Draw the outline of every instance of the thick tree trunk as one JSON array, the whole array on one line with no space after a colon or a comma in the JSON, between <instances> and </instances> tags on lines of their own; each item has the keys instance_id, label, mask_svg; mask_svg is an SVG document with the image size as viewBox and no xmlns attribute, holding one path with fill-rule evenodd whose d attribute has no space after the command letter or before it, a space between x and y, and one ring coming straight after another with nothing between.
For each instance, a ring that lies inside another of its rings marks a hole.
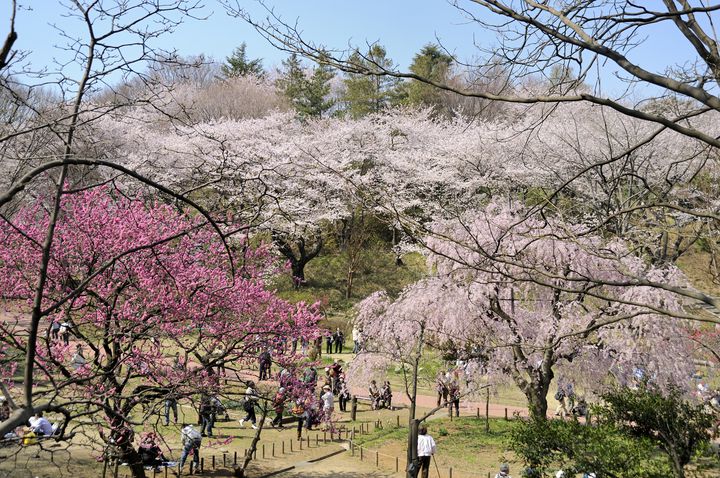
<instances>
[{"instance_id":1,"label":"thick tree trunk","mask_svg":"<svg viewBox=\"0 0 720 478\"><path fill-rule=\"evenodd\" d=\"M272 237L278 249L290 262L294 285L296 289L305 284L306 281L304 268L310 261L318 255L322 248L323 244L322 237L319 235L314 238L314 244L312 248L308 250L305 238L302 237L292 240L279 233L273 233Z\"/></svg>"},{"instance_id":2,"label":"thick tree trunk","mask_svg":"<svg viewBox=\"0 0 720 478\"><path fill-rule=\"evenodd\" d=\"M120 454L120 460L128 464L133 478L146 478L145 470L143 465L141 456L130 443L128 443L120 447L121 456Z\"/></svg>"}]
</instances>

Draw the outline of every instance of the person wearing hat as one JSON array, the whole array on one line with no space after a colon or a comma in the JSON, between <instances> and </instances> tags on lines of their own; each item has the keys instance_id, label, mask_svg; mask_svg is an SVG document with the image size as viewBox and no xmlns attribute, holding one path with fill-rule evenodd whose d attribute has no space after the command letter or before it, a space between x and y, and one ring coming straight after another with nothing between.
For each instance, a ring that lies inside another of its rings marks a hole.
<instances>
[{"instance_id":1,"label":"person wearing hat","mask_svg":"<svg viewBox=\"0 0 720 478\"><path fill-rule=\"evenodd\" d=\"M509 473L509 465L506 463L502 463L504 464L501 464L499 469L499 473L495 475L495 478L511 478L510 474Z\"/></svg>"},{"instance_id":2,"label":"person wearing hat","mask_svg":"<svg viewBox=\"0 0 720 478\"><path fill-rule=\"evenodd\" d=\"M323 417L325 421L329 421L334 410L334 397L331 388L328 384L323 387L323 392L321 396L322 405Z\"/></svg>"},{"instance_id":3,"label":"person wearing hat","mask_svg":"<svg viewBox=\"0 0 720 478\"><path fill-rule=\"evenodd\" d=\"M434 439L429 434L428 436L427 426L423 425L418 430L417 453L418 459L420 463L420 470L422 470L422 478L428 478L431 458L435 454L436 446Z\"/></svg>"}]
</instances>

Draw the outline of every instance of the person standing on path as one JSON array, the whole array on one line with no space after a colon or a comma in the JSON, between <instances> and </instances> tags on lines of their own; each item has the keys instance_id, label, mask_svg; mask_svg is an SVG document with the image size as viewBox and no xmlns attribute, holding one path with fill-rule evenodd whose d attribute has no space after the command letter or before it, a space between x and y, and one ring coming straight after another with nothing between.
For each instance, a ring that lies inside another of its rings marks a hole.
<instances>
[{"instance_id":1,"label":"person standing on path","mask_svg":"<svg viewBox=\"0 0 720 478\"><path fill-rule=\"evenodd\" d=\"M335 351L336 354L341 353L343 353L344 333L340 330L339 326L336 330L335 334L333 336L333 340Z\"/></svg>"},{"instance_id":2,"label":"person standing on path","mask_svg":"<svg viewBox=\"0 0 720 478\"><path fill-rule=\"evenodd\" d=\"M270 377L270 373L272 358L269 350L267 349L260 354L259 359L259 381L268 380Z\"/></svg>"},{"instance_id":3,"label":"person standing on path","mask_svg":"<svg viewBox=\"0 0 720 478\"><path fill-rule=\"evenodd\" d=\"M322 404L323 420L328 423L331 421L332 415L334 411L334 396L330 386L323 386L323 393L321 396Z\"/></svg>"},{"instance_id":4,"label":"person standing on path","mask_svg":"<svg viewBox=\"0 0 720 478\"><path fill-rule=\"evenodd\" d=\"M434 440L427 432L427 426L422 425L419 430L417 446L417 454L420 465L420 469L417 471L422 471L422 478L428 478L429 474L430 462L436 451L436 445Z\"/></svg>"},{"instance_id":5,"label":"person standing on path","mask_svg":"<svg viewBox=\"0 0 720 478\"><path fill-rule=\"evenodd\" d=\"M333 334L328 331L328 335L326 337L326 354L328 355L332 353L333 343Z\"/></svg>"},{"instance_id":6,"label":"person standing on path","mask_svg":"<svg viewBox=\"0 0 720 478\"><path fill-rule=\"evenodd\" d=\"M454 379L450 383L448 387L449 411L450 418L453 414L453 406L455 409L455 416L459 417L460 390L459 380Z\"/></svg>"},{"instance_id":7,"label":"person standing on path","mask_svg":"<svg viewBox=\"0 0 720 478\"><path fill-rule=\"evenodd\" d=\"M359 351L360 336L360 332L358 328L354 326L352 330L353 350L352 354L357 354Z\"/></svg>"}]
</instances>

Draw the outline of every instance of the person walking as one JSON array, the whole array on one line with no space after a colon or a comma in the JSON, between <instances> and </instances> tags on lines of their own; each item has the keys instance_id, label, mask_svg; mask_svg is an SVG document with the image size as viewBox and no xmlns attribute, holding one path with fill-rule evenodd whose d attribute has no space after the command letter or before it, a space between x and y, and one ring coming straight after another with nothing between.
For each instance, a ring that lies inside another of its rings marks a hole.
<instances>
[{"instance_id":1,"label":"person walking","mask_svg":"<svg viewBox=\"0 0 720 478\"><path fill-rule=\"evenodd\" d=\"M422 473L422 478L428 478L429 474L430 462L436 451L436 445L434 440L428 433L426 425L422 425L419 430L417 445L417 454L420 465L419 469Z\"/></svg>"},{"instance_id":2,"label":"person walking","mask_svg":"<svg viewBox=\"0 0 720 478\"><path fill-rule=\"evenodd\" d=\"M192 460L195 470L199 469L200 462L199 453L202 439L202 435L189 424L184 424L181 433L181 441L183 448L180 459L178 471L178 475L180 475L183 467L188 456L191 452L193 455ZM191 473L192 471L192 465L191 467Z\"/></svg>"},{"instance_id":3,"label":"person walking","mask_svg":"<svg viewBox=\"0 0 720 478\"><path fill-rule=\"evenodd\" d=\"M274 427L278 427L281 429L283 428L282 424L283 414L285 406L285 387L280 387L274 398L272 403L273 409L276 415L271 424Z\"/></svg>"},{"instance_id":4,"label":"person walking","mask_svg":"<svg viewBox=\"0 0 720 478\"><path fill-rule=\"evenodd\" d=\"M245 421L249 421L253 429L257 429L256 422L255 406L258 398L256 393L254 389L254 384L251 380L247 382L248 387L245 393L245 398L243 404L243 408L246 413L245 417L239 421L241 429L243 427Z\"/></svg>"},{"instance_id":5,"label":"person walking","mask_svg":"<svg viewBox=\"0 0 720 478\"><path fill-rule=\"evenodd\" d=\"M210 396L206 394L202 394L200 403L199 412L201 420L201 436L206 436L213 437L212 431L214 426L215 418L215 408L212 400Z\"/></svg>"},{"instance_id":6,"label":"person walking","mask_svg":"<svg viewBox=\"0 0 720 478\"><path fill-rule=\"evenodd\" d=\"M70 333L72 326L69 322L65 321L63 321L60 325L59 332L58 330L59 335L63 342L66 346L69 345Z\"/></svg>"}]
</instances>

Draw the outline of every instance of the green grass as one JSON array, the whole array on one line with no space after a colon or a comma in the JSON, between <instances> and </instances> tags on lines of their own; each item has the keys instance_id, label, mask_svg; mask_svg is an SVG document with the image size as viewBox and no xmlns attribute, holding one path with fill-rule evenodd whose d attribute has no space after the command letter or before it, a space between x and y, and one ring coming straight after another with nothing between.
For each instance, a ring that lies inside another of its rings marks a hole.
<instances>
[{"instance_id":1,"label":"green grass","mask_svg":"<svg viewBox=\"0 0 720 478\"><path fill-rule=\"evenodd\" d=\"M520 470L521 465L507 449L506 444L513 422L502 419L490 419L490 431L485 433L485 420L471 417L462 417L451 420L447 418L433 419L427 422L428 432L435 440L437 445L437 462L442 469L453 466L459 477L462 471L474 471L478 477L490 471L496 470L499 463L507 460L513 469ZM406 446L408 430L406 426L386 426L385 429L375 431L370 434L356 437L356 443L370 449L379 450L386 453L403 454Z\"/></svg>"},{"instance_id":2,"label":"green grass","mask_svg":"<svg viewBox=\"0 0 720 478\"><path fill-rule=\"evenodd\" d=\"M312 260L305 268L307 284L299 289L294 289L289 274L276 280L275 285L280 296L293 302L303 301L311 303L320 301L329 315L344 318L348 310L356 303L376 291L385 290L394 297L406 286L418 280L426 271L424 258L416 252L403 257L404 266L396 266L395 255L384 248L373 247L365 251L360 266L355 275L351 297L346 299L347 269L346 260L343 254L324 254Z\"/></svg>"}]
</instances>

